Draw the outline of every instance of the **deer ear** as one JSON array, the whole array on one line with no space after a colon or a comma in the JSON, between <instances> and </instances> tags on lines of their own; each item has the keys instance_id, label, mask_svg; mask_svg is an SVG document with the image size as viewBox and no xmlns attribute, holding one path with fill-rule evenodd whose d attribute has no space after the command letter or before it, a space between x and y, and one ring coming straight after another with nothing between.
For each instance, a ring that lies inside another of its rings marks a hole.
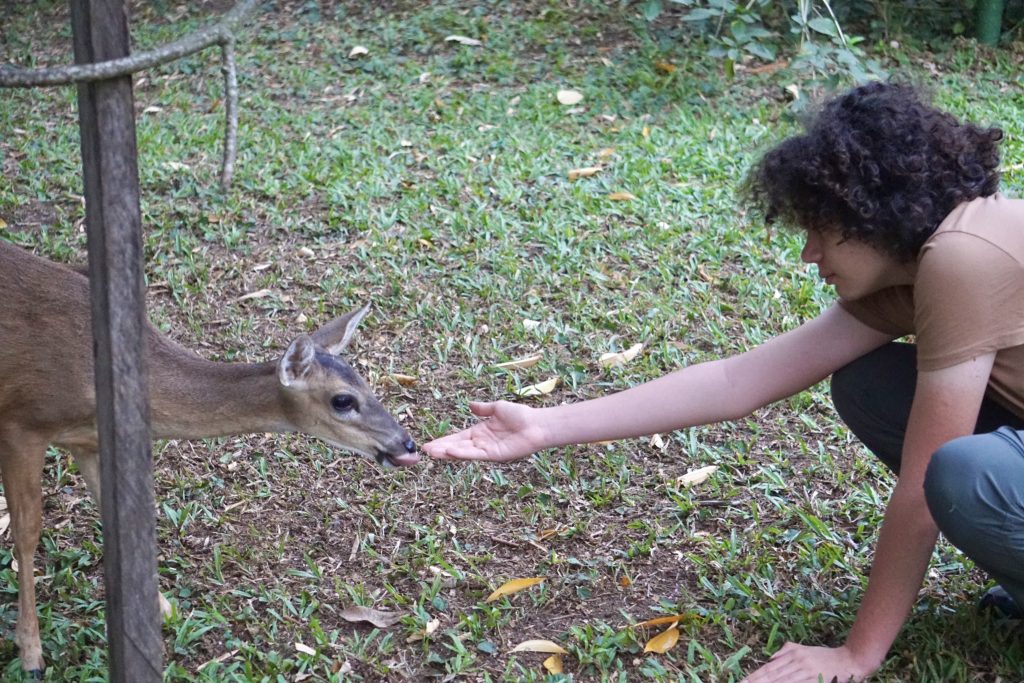
<instances>
[{"instance_id":1,"label":"deer ear","mask_svg":"<svg viewBox=\"0 0 1024 683\"><path fill-rule=\"evenodd\" d=\"M278 364L278 376L282 386L300 388L306 381L315 363L315 346L313 340L305 334L295 339L290 345Z\"/></svg>"},{"instance_id":2,"label":"deer ear","mask_svg":"<svg viewBox=\"0 0 1024 683\"><path fill-rule=\"evenodd\" d=\"M313 341L333 355L339 355L347 346L355 332L360 322L369 310L369 303L363 307L350 312L329 322L312 334Z\"/></svg>"}]
</instances>

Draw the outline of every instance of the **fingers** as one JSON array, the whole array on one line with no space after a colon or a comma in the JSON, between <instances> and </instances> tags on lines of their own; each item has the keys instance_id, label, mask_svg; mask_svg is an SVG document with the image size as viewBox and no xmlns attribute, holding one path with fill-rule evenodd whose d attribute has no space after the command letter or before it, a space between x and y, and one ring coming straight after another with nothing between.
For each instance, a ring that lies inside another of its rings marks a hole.
<instances>
[{"instance_id":1,"label":"fingers","mask_svg":"<svg viewBox=\"0 0 1024 683\"><path fill-rule=\"evenodd\" d=\"M448 435L422 445L420 449L432 458L442 460L484 459L486 452L475 443L473 435L473 427Z\"/></svg>"},{"instance_id":2,"label":"fingers","mask_svg":"<svg viewBox=\"0 0 1024 683\"><path fill-rule=\"evenodd\" d=\"M492 402L488 402L470 401L469 406L472 413L478 417L489 417L494 415L496 403Z\"/></svg>"}]
</instances>

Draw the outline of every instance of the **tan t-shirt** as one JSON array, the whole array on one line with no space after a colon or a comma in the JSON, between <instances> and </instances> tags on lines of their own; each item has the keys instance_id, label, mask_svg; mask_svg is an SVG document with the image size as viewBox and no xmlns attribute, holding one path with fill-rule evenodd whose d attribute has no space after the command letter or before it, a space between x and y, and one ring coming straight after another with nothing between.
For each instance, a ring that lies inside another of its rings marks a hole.
<instances>
[{"instance_id":1,"label":"tan t-shirt","mask_svg":"<svg viewBox=\"0 0 1024 683\"><path fill-rule=\"evenodd\" d=\"M997 352L989 384L988 395L1024 418L1024 200L1010 199L996 194L961 204L950 213L923 246L918 256L918 271L913 285L888 288L856 300L839 302L845 309L867 325L896 336L916 335L918 370L929 371L949 367L984 353Z\"/></svg>"}]
</instances>

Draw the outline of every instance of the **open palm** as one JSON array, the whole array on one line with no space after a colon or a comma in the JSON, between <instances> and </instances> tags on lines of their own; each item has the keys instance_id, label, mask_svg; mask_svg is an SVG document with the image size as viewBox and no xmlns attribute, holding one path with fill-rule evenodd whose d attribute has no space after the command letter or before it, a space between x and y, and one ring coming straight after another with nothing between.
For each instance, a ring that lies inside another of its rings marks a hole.
<instances>
[{"instance_id":1,"label":"open palm","mask_svg":"<svg viewBox=\"0 0 1024 683\"><path fill-rule=\"evenodd\" d=\"M504 401L489 403L470 402L470 408L474 415L483 419L472 426L459 432L445 436L425 444L422 448L430 457L449 460L475 460L505 462L521 459L544 447L542 429L537 426L534 418L536 411L529 407Z\"/></svg>"}]
</instances>

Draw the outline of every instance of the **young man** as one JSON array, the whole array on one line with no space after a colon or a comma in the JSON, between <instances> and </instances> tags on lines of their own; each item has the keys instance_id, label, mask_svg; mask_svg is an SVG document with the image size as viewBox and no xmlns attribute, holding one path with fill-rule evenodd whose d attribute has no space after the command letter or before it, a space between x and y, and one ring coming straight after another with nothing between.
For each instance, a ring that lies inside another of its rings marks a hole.
<instances>
[{"instance_id":1,"label":"young man","mask_svg":"<svg viewBox=\"0 0 1024 683\"><path fill-rule=\"evenodd\" d=\"M428 455L442 459L511 461L551 447L644 435L743 417L767 404L801 391L830 376L836 408L855 434L899 476L887 507L866 592L846 642L836 649L788 644L746 679L749 683L862 680L880 667L916 597L940 530L1002 584L1005 609L1024 603L1024 438L1024 360L1024 203L997 195L999 131L962 123L924 103L909 85L875 83L855 88L827 103L800 134L784 141L761 158L747 179L746 199L770 221L779 221L807 235L801 259L817 266L820 276L837 290L839 301L814 319L743 354L685 368L626 391L580 403L537 409L506 402L470 404L480 423L423 446ZM893 341L912 333L914 345Z\"/></svg>"}]
</instances>

